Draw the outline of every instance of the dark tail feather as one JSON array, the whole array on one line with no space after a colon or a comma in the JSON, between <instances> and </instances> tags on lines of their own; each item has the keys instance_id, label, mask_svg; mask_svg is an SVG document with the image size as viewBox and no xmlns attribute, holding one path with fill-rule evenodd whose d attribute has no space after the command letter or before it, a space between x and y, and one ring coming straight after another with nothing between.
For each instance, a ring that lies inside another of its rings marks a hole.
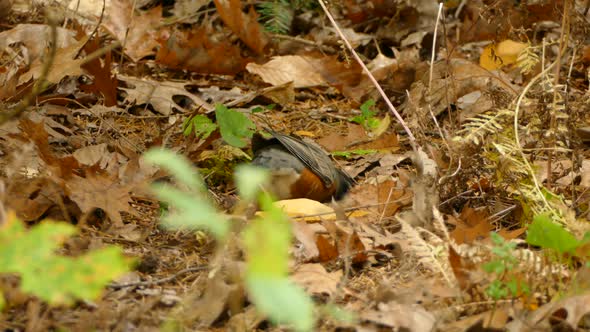
<instances>
[{"instance_id":1,"label":"dark tail feather","mask_svg":"<svg viewBox=\"0 0 590 332\"><path fill-rule=\"evenodd\" d=\"M334 195L334 199L338 200L342 199L344 196L350 189L355 183L354 179L351 177L345 172L339 169L338 170L338 184L337 189Z\"/></svg>"}]
</instances>

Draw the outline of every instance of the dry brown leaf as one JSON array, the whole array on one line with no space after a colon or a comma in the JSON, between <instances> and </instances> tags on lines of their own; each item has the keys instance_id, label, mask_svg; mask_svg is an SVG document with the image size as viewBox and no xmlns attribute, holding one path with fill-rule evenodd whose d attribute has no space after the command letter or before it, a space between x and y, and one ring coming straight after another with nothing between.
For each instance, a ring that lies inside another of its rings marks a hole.
<instances>
[{"instance_id":1,"label":"dry brown leaf","mask_svg":"<svg viewBox=\"0 0 590 332\"><path fill-rule=\"evenodd\" d=\"M550 326L553 320L562 321L566 325L563 329L574 330L582 324L581 319L590 313L590 294L584 294L582 295L574 296L555 302L548 303L536 310L529 316L525 319L516 319L506 325L506 328L510 331L528 331L531 325L539 329L544 330L551 330Z\"/></svg>"},{"instance_id":2,"label":"dry brown leaf","mask_svg":"<svg viewBox=\"0 0 590 332\"><path fill-rule=\"evenodd\" d=\"M140 104L151 104L156 111L164 115L169 115L174 107L182 111L183 108L174 101L174 96L183 96L188 98L194 103L196 108L200 107L208 111L212 111L214 107L200 98L189 92L184 88L188 83L165 81L161 82L152 80L146 78L140 79L134 77L122 75L118 78L135 87L125 88L121 87L119 88L127 92L126 101L131 103Z\"/></svg>"},{"instance_id":3,"label":"dry brown leaf","mask_svg":"<svg viewBox=\"0 0 590 332\"><path fill-rule=\"evenodd\" d=\"M404 74L398 72L400 68L397 59L389 58L380 53L372 60L367 65L367 67L375 79L381 83L391 88L397 84L392 84L399 76ZM375 89L375 86L373 82L365 72L363 72L359 83L355 85L345 86L342 91L345 96L355 101L360 103L366 95ZM385 82L381 82L390 76L392 79ZM414 80L413 73L409 84ZM403 90L409 86L408 86L397 90Z\"/></svg>"},{"instance_id":4,"label":"dry brown leaf","mask_svg":"<svg viewBox=\"0 0 590 332\"><path fill-rule=\"evenodd\" d=\"M319 252L318 259L321 262L328 262L333 260L337 258L339 254L337 246L330 241L326 236L320 234L316 238L316 246Z\"/></svg>"},{"instance_id":5,"label":"dry brown leaf","mask_svg":"<svg viewBox=\"0 0 590 332\"><path fill-rule=\"evenodd\" d=\"M8 198L5 203L8 207L14 211L21 220L26 221L38 221L58 200L58 195L62 195L63 191L53 182L45 178L39 178L29 179L25 178L19 179L13 178L8 187L6 193Z\"/></svg>"},{"instance_id":6,"label":"dry brown leaf","mask_svg":"<svg viewBox=\"0 0 590 332\"><path fill-rule=\"evenodd\" d=\"M49 37L51 28L47 25L39 24L19 24L14 28L0 33L0 51L4 51L9 45L20 43L24 44L28 51L29 59L30 62L42 56L50 42L51 38ZM57 26L57 37L56 48L61 49L77 44L75 37L75 32Z\"/></svg>"},{"instance_id":7,"label":"dry brown leaf","mask_svg":"<svg viewBox=\"0 0 590 332\"><path fill-rule=\"evenodd\" d=\"M352 229L348 229L342 225L334 221L328 220L323 220L322 224L330 234L331 240L335 245L337 250L338 255L345 259L350 259L354 263L358 263L365 262L368 257L366 253L366 247L356 231ZM320 247L319 243L317 243L320 250L320 257L322 257L322 250Z\"/></svg>"},{"instance_id":8,"label":"dry brown leaf","mask_svg":"<svg viewBox=\"0 0 590 332\"><path fill-rule=\"evenodd\" d=\"M130 223L123 226L113 229L116 234L120 236L124 239L128 241L138 242L142 240L147 236L145 227L143 230L140 226Z\"/></svg>"},{"instance_id":9,"label":"dry brown leaf","mask_svg":"<svg viewBox=\"0 0 590 332\"><path fill-rule=\"evenodd\" d=\"M359 142L367 141L369 138L366 132L362 126L357 124L349 123L347 125L346 135L342 135L338 132L334 132L324 137L317 139L317 143L321 145L328 151L343 151L351 149L356 147Z\"/></svg>"},{"instance_id":10,"label":"dry brown leaf","mask_svg":"<svg viewBox=\"0 0 590 332\"><path fill-rule=\"evenodd\" d=\"M402 206L409 204L409 200L411 199L411 193L409 193L405 190L397 187L397 182L390 180L379 183L377 186L377 203L382 204L378 208L378 212L384 217L390 217L394 215Z\"/></svg>"},{"instance_id":11,"label":"dry brown leaf","mask_svg":"<svg viewBox=\"0 0 590 332\"><path fill-rule=\"evenodd\" d=\"M0 20L3 20L9 16L12 12L13 0L0 0Z\"/></svg>"},{"instance_id":12,"label":"dry brown leaf","mask_svg":"<svg viewBox=\"0 0 590 332\"><path fill-rule=\"evenodd\" d=\"M254 305L250 305L242 312L236 315L233 315L229 320L226 326L228 331L253 331L257 330L258 325L264 321L265 317L256 309Z\"/></svg>"},{"instance_id":13,"label":"dry brown leaf","mask_svg":"<svg viewBox=\"0 0 590 332\"><path fill-rule=\"evenodd\" d=\"M237 287L236 285L230 285L226 283L222 277L218 275L214 278L207 278L205 283L207 283L204 294L201 299L192 303L191 308L192 308L191 317L198 320L203 326L210 326L223 312L226 308L230 297Z\"/></svg>"},{"instance_id":14,"label":"dry brown leaf","mask_svg":"<svg viewBox=\"0 0 590 332\"><path fill-rule=\"evenodd\" d=\"M462 257L456 251L453 246L449 246L449 263L459 286L463 290L467 289L472 285L472 281L470 277L469 273L475 269L474 265L467 262L463 261Z\"/></svg>"},{"instance_id":15,"label":"dry brown leaf","mask_svg":"<svg viewBox=\"0 0 590 332\"><path fill-rule=\"evenodd\" d=\"M85 73L81 67L84 60L82 59L74 59L77 55L80 49L85 43L87 39L84 39L68 47L57 49L53 64L46 78L49 83L57 83L67 76L79 76ZM33 61L29 71L21 76L18 81L18 84L21 85L33 79L38 79L45 65L45 57Z\"/></svg>"},{"instance_id":16,"label":"dry brown leaf","mask_svg":"<svg viewBox=\"0 0 590 332\"><path fill-rule=\"evenodd\" d=\"M144 57L155 54L154 50L159 44L157 40L160 34L155 28L161 25L162 15L162 10L161 6L154 7L140 15L132 17L134 12L133 7L133 1L125 0L113 0L107 10L105 19L103 25L124 47L124 52L134 61L138 61Z\"/></svg>"},{"instance_id":17,"label":"dry brown leaf","mask_svg":"<svg viewBox=\"0 0 590 332\"><path fill-rule=\"evenodd\" d=\"M338 270L333 272L327 272L325 268L319 263L313 264L303 264L298 266L294 271L291 278L294 282L304 288L309 293L312 295L325 295L332 296L336 291L343 274L342 270Z\"/></svg>"},{"instance_id":18,"label":"dry brown leaf","mask_svg":"<svg viewBox=\"0 0 590 332\"><path fill-rule=\"evenodd\" d=\"M201 27L191 31L176 31L168 37L159 39L160 46L156 55L156 62L164 65L170 68L186 70L209 74L221 74L234 75L242 71L248 62L253 61L249 58L242 56L240 47L231 43L228 39L212 37L213 32L205 27Z\"/></svg>"},{"instance_id":19,"label":"dry brown leaf","mask_svg":"<svg viewBox=\"0 0 590 332\"><path fill-rule=\"evenodd\" d=\"M252 5L247 14L242 12L241 4L241 0L214 0L217 11L224 22L249 48L258 54L262 54L265 48L268 43L268 39L264 33L261 26L258 22L258 16Z\"/></svg>"},{"instance_id":20,"label":"dry brown leaf","mask_svg":"<svg viewBox=\"0 0 590 332\"><path fill-rule=\"evenodd\" d=\"M275 86L293 82L294 88L301 88L317 86L326 84L327 82L316 68L321 64L321 60L311 57L295 55L289 55L287 56L275 56L268 62L262 65L254 63L250 63L245 67L250 73L259 75L265 82Z\"/></svg>"},{"instance_id":21,"label":"dry brown leaf","mask_svg":"<svg viewBox=\"0 0 590 332\"><path fill-rule=\"evenodd\" d=\"M93 59L82 65L82 68L88 72L93 77L93 81L89 84L81 84L80 89L84 91L94 93L100 97L104 98L104 106L110 107L117 105L117 93L118 81L114 72L112 72L112 52L108 51L104 56L104 57ZM101 48L99 36L96 36L84 46L85 54L91 54Z\"/></svg>"},{"instance_id":22,"label":"dry brown leaf","mask_svg":"<svg viewBox=\"0 0 590 332\"><path fill-rule=\"evenodd\" d=\"M405 240L401 237L399 232L393 234L388 231L384 229L380 231L378 231L376 226L365 222L361 222L357 221L361 230L359 232L359 236L364 239L370 239L373 248L386 249L392 245L404 243L405 245Z\"/></svg>"},{"instance_id":23,"label":"dry brown leaf","mask_svg":"<svg viewBox=\"0 0 590 332\"><path fill-rule=\"evenodd\" d=\"M432 107L432 113L437 116L452 104L456 103L459 98L473 91L488 91L492 88L496 89L498 94L503 93L510 97L515 96L520 89L519 87L511 83L510 79L502 72L498 72L492 73L478 65L463 59L452 59L448 62L439 62L434 65L432 84L430 81L430 68L426 66L421 67L421 70L416 74L417 80L412 86L410 90L410 100L405 106L410 112L412 121L426 121L423 119L432 119L432 115L430 114L429 107L421 107L417 110L415 106L428 105Z\"/></svg>"},{"instance_id":24,"label":"dry brown leaf","mask_svg":"<svg viewBox=\"0 0 590 332\"><path fill-rule=\"evenodd\" d=\"M440 329L446 331L500 331L504 331L507 324L511 318L508 312L508 308L501 307L498 305L492 310L471 316L466 317L446 325L441 326Z\"/></svg>"},{"instance_id":25,"label":"dry brown leaf","mask_svg":"<svg viewBox=\"0 0 590 332\"><path fill-rule=\"evenodd\" d=\"M53 153L49 145L49 136L46 130L43 122L35 122L27 118L22 118L19 123L19 126L25 136L25 138L34 142L40 157L47 165L51 175L61 179L67 179L75 170L80 168L79 164L73 156L69 155L59 158Z\"/></svg>"},{"instance_id":26,"label":"dry brown leaf","mask_svg":"<svg viewBox=\"0 0 590 332\"><path fill-rule=\"evenodd\" d=\"M581 176L580 186L586 188L590 188L590 160L582 160L582 165L579 171Z\"/></svg>"},{"instance_id":27,"label":"dry brown leaf","mask_svg":"<svg viewBox=\"0 0 590 332\"><path fill-rule=\"evenodd\" d=\"M265 82L274 86L293 82L294 88L300 88L317 86L330 84L341 90L346 87L357 85L361 77L361 72L360 68L356 63L348 64L339 62L336 57L332 57L309 55L290 55L286 56L277 56L268 62L262 65L254 63L249 63L245 68L251 73L259 75Z\"/></svg>"},{"instance_id":28,"label":"dry brown leaf","mask_svg":"<svg viewBox=\"0 0 590 332\"><path fill-rule=\"evenodd\" d=\"M80 164L91 166L96 164L104 158L107 158L109 154L107 144L103 142L102 144L89 146L76 150L72 154Z\"/></svg>"},{"instance_id":29,"label":"dry brown leaf","mask_svg":"<svg viewBox=\"0 0 590 332\"><path fill-rule=\"evenodd\" d=\"M176 18L181 19L186 23L198 23L200 18L198 15L193 15L196 13L203 7L207 5L212 1L209 0L179 0L174 2L174 8L170 11Z\"/></svg>"},{"instance_id":30,"label":"dry brown leaf","mask_svg":"<svg viewBox=\"0 0 590 332\"><path fill-rule=\"evenodd\" d=\"M293 235L296 240L299 241L300 245L296 246L294 252L294 256L299 259L305 261L310 261L318 258L319 254L319 250L316 244L316 235L318 228L317 226L324 228L318 224L311 224L300 222L293 222L292 227Z\"/></svg>"},{"instance_id":31,"label":"dry brown leaf","mask_svg":"<svg viewBox=\"0 0 590 332\"><path fill-rule=\"evenodd\" d=\"M482 241L489 238L490 234L495 228L488 220L486 211L482 209L478 210L465 206L462 211L455 228L449 235L459 244L465 243L469 244L475 241Z\"/></svg>"},{"instance_id":32,"label":"dry brown leaf","mask_svg":"<svg viewBox=\"0 0 590 332\"><path fill-rule=\"evenodd\" d=\"M129 184L123 185L119 183L117 177L96 174L98 175L90 175L85 178L74 176L66 182L67 193L71 200L77 204L83 213L88 213L97 208L102 209L116 225L122 225L123 221L120 213L125 212L135 216L139 214L129 205L132 201L130 191L138 184Z\"/></svg>"},{"instance_id":33,"label":"dry brown leaf","mask_svg":"<svg viewBox=\"0 0 590 332\"><path fill-rule=\"evenodd\" d=\"M432 313L428 312L421 306L416 304L410 305L403 305L392 301L388 303L380 303L378 306L378 310L366 310L360 314L361 319L369 321L389 327L395 330L424 331L433 331L436 319Z\"/></svg>"}]
</instances>

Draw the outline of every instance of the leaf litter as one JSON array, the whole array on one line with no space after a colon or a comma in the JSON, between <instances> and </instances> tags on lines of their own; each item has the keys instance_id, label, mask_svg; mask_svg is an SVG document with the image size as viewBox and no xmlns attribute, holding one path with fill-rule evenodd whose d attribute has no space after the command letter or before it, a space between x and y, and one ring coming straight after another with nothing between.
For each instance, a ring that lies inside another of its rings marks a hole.
<instances>
[{"instance_id":1,"label":"leaf litter","mask_svg":"<svg viewBox=\"0 0 590 332\"><path fill-rule=\"evenodd\" d=\"M335 315L321 314L316 329L446 331L500 328L515 331L584 327L584 315L588 315L587 245L581 244L564 265L524 242L533 216L547 211L577 236L587 230L589 204L588 146L584 134L590 120L587 99L587 53L559 52L560 40L571 52L578 44L588 50L588 13L579 2L556 1L517 5L512 1L444 3L445 29L431 46L438 7L428 0L411 3L372 1L330 7L349 39L418 139L414 143L387 111L369 78L341 45L335 30L323 23L324 13L311 7L294 8L298 15L287 35L269 34L258 22L260 8L238 1L174 1L174 5L123 0L110 2L101 19L102 5L86 7L57 28L53 68L43 74L52 29L39 8L20 4L12 6L0 31L0 109L7 114L32 92L32 83L43 76L47 83L22 114L1 119L0 145L3 205L31 225L47 218L75 223L81 232L60 250L74 256L108 244L117 244L138 261L137 270L118 280L97 302L40 309L39 301L10 290L16 281L1 275L0 286L11 307L1 313L0 329L138 330L177 329L222 330L271 330L243 290L243 244L237 243L225 257L207 232L169 231L159 228L160 204L144 187L152 181L168 181L165 173L145 166L140 155L151 146L165 146L187 156L207 174L208 195L222 211L235 205L230 165L244 162L249 147L230 153L218 131L205 138L184 135L183 123L197 114L213 120L217 102L242 112L258 126L311 137L338 157L337 162L359 182L344 201L327 206L311 201L278 202L291 218L294 240L291 248L290 277L321 305L336 305L352 314L352 320L337 319ZM515 100L542 69L540 55L547 64L563 56L558 79L544 72L543 84L533 86L515 116ZM525 30L544 20L553 22L540 28L550 43L543 52L541 39ZM486 263L507 264L512 256L520 263L501 274L489 273ZM495 298L490 285L515 285L510 296ZM502 256L492 230L513 246L509 256ZM509 130L517 117L523 145L514 149L514 131ZM534 186L542 185L548 206L534 200ZM376 101L376 114L368 115L361 106L368 100ZM529 170L517 151L524 151L533 167ZM241 145L246 131L231 129ZM563 11L569 12L566 26L561 27ZM381 127L367 127L374 119ZM559 90L567 78L567 91ZM68 6L58 1L55 8Z\"/></svg>"}]
</instances>

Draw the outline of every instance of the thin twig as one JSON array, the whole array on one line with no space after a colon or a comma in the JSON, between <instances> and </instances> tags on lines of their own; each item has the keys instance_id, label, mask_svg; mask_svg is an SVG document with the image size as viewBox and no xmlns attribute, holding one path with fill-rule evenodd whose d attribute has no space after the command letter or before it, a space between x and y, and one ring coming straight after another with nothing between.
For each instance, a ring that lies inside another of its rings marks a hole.
<instances>
[{"instance_id":1,"label":"thin twig","mask_svg":"<svg viewBox=\"0 0 590 332\"><path fill-rule=\"evenodd\" d=\"M172 275L164 278L148 281L125 283L118 284L116 283L112 283L107 287L117 290L130 287L151 286L161 284L172 281L184 274L192 272L196 272L203 271L209 269L209 266L202 265L204 266L199 266L183 269Z\"/></svg>"},{"instance_id":2,"label":"thin twig","mask_svg":"<svg viewBox=\"0 0 590 332\"><path fill-rule=\"evenodd\" d=\"M433 44L432 48L431 61L429 75L429 85L428 83L429 94L431 93L431 89L433 76L433 69L435 60L436 52L436 43L438 27L442 11L443 5L442 1L439 5L439 8L437 18L435 24L434 34L433 39Z\"/></svg>"},{"instance_id":3,"label":"thin twig","mask_svg":"<svg viewBox=\"0 0 590 332\"><path fill-rule=\"evenodd\" d=\"M103 20L105 11L106 4L105 1L107 0L103 0L103 2L101 14L97 23L94 29L88 37L86 41L82 47L78 50L78 52L74 58L74 59L78 58L78 57L86 45L92 38L97 32Z\"/></svg>"},{"instance_id":4,"label":"thin twig","mask_svg":"<svg viewBox=\"0 0 590 332\"><path fill-rule=\"evenodd\" d=\"M379 84L375 78L370 71L363 62L350 43L346 38L333 17L329 11L323 0L317 0L320 4L326 15L335 29L338 33L340 37L344 42L351 53L367 75L382 97L384 101L387 105L400 124L404 129L408 136L413 150L417 150L416 140L414 135L401 116L397 111Z\"/></svg>"}]
</instances>

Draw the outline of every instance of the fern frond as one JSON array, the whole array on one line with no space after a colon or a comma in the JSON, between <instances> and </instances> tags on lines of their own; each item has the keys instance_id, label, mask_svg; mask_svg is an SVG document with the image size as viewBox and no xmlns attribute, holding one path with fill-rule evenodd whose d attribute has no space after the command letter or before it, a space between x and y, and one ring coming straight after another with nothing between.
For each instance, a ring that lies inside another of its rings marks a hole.
<instances>
[{"instance_id":1,"label":"fern frond","mask_svg":"<svg viewBox=\"0 0 590 332\"><path fill-rule=\"evenodd\" d=\"M408 244L408 248L417 257L419 262L426 268L432 271L441 273L443 277L449 285L454 286L456 285L456 280L448 262L448 247L446 242L438 236L419 227L414 228L413 226L400 218L397 218L401 225L401 232L407 240ZM430 238L432 244L424 240L420 233L426 233Z\"/></svg>"},{"instance_id":2,"label":"fern frond","mask_svg":"<svg viewBox=\"0 0 590 332\"><path fill-rule=\"evenodd\" d=\"M517 60L517 65L520 69L523 74L529 74L539 62L539 55L537 54L539 51L539 47L529 46L519 53Z\"/></svg>"},{"instance_id":3,"label":"fern frond","mask_svg":"<svg viewBox=\"0 0 590 332\"><path fill-rule=\"evenodd\" d=\"M270 1L265 1L258 5L258 11L261 16L261 21L263 23L266 30L273 33L284 34L288 33L290 31L294 15L294 11L289 1L287 0L268 0Z\"/></svg>"},{"instance_id":4,"label":"fern frond","mask_svg":"<svg viewBox=\"0 0 590 332\"><path fill-rule=\"evenodd\" d=\"M466 123L464 124L462 129L457 132L459 136L454 138L454 140L466 143L470 143L479 144L489 134L497 133L503 130L503 120L509 116L513 116L513 112L509 110L503 109L494 114L481 114L473 118L468 119ZM462 138L461 135L465 135Z\"/></svg>"}]
</instances>

